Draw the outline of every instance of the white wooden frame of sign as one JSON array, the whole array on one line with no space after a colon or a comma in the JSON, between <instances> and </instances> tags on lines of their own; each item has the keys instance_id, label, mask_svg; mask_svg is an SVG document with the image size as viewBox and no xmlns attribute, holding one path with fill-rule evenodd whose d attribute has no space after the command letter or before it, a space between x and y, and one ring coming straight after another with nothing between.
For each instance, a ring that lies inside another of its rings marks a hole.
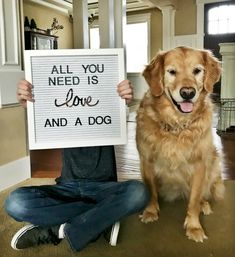
<instances>
[{"instance_id":1,"label":"white wooden frame of sign","mask_svg":"<svg viewBox=\"0 0 235 257\"><path fill-rule=\"evenodd\" d=\"M112 145L125 144L127 139L126 130L126 113L125 100L121 99L117 92L117 86L124 78L124 51L121 49L82 49L60 50L31 50L25 51L25 70L26 80L32 83L35 102L27 102L29 149L61 148L106 145Z\"/></svg>"}]
</instances>

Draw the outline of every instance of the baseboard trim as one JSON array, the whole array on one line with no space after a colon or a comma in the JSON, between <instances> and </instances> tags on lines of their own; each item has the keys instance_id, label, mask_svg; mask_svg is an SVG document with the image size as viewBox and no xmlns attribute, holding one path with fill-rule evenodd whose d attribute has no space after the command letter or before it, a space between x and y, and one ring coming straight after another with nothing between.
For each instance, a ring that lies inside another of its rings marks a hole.
<instances>
[{"instance_id":1,"label":"baseboard trim","mask_svg":"<svg viewBox=\"0 0 235 257\"><path fill-rule=\"evenodd\" d=\"M29 156L27 156L25 157L12 162L8 163L4 165L0 166L0 191L4 190L10 187L27 179L31 177L30 164L30 160Z\"/></svg>"}]
</instances>

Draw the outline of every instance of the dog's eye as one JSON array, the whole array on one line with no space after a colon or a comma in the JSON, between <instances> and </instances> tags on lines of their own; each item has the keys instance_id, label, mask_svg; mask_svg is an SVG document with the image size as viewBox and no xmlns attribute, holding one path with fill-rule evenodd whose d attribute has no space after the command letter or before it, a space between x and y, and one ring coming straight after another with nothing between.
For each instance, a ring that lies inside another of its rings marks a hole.
<instances>
[{"instance_id":1,"label":"dog's eye","mask_svg":"<svg viewBox=\"0 0 235 257\"><path fill-rule=\"evenodd\" d=\"M169 73L172 75L176 75L176 70L172 69L167 70L168 72Z\"/></svg>"},{"instance_id":2,"label":"dog's eye","mask_svg":"<svg viewBox=\"0 0 235 257\"><path fill-rule=\"evenodd\" d=\"M201 69L197 68L196 67L193 71L193 74L196 75L200 73L201 71Z\"/></svg>"}]
</instances>

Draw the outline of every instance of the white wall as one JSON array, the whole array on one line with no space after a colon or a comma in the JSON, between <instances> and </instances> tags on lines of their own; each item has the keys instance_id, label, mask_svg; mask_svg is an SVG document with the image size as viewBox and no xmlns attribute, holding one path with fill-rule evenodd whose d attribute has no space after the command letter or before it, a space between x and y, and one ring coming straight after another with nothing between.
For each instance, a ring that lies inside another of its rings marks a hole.
<instances>
[{"instance_id":1,"label":"white wall","mask_svg":"<svg viewBox=\"0 0 235 257\"><path fill-rule=\"evenodd\" d=\"M234 83L235 79L235 43L221 43L219 44L220 48L220 52L222 56L222 72L221 91L221 97L224 98L235 98L235 87Z\"/></svg>"}]
</instances>

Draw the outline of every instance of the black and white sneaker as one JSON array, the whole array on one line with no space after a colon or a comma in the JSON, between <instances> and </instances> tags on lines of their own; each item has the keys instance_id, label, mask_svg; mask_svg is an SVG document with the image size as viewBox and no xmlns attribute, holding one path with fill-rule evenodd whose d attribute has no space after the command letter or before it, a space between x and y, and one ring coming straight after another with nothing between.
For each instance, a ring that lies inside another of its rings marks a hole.
<instances>
[{"instance_id":1,"label":"black and white sneaker","mask_svg":"<svg viewBox=\"0 0 235 257\"><path fill-rule=\"evenodd\" d=\"M58 238L58 236L59 226L52 227L48 228L43 228L38 226L32 225L26 225L17 232L13 237L11 243L11 247L16 250L24 249L27 248L40 245L43 244L51 244L49 243L56 245L60 243L61 239Z\"/></svg>"},{"instance_id":2,"label":"black and white sneaker","mask_svg":"<svg viewBox=\"0 0 235 257\"><path fill-rule=\"evenodd\" d=\"M118 238L119 231L120 227L120 222L116 222L112 227L110 238L110 242L109 242L111 246L116 246Z\"/></svg>"},{"instance_id":3,"label":"black and white sneaker","mask_svg":"<svg viewBox=\"0 0 235 257\"><path fill-rule=\"evenodd\" d=\"M120 226L120 222L116 222L112 227L107 229L107 230L104 231L104 237L108 243L112 246L116 246L117 244L118 237Z\"/></svg>"}]
</instances>

